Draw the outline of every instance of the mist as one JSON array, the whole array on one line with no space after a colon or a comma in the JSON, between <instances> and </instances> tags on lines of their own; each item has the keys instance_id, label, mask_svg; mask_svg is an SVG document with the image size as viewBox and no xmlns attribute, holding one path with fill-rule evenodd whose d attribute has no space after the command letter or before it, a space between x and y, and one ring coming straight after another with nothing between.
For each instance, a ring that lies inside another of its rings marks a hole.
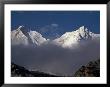
<instances>
[{"instance_id":1,"label":"mist","mask_svg":"<svg viewBox=\"0 0 110 87\"><path fill-rule=\"evenodd\" d=\"M45 45L37 46L36 47L31 45L29 46L25 46L21 45L13 46L12 44L11 49L11 58L14 63L25 67L26 68L30 70L35 70L42 71L46 73L50 73L63 76L73 76L76 71L83 65L87 64L89 62L100 58L100 41L98 40L92 40L90 41L86 41L79 44L77 48L70 49L68 48L63 48L59 46L53 44L49 44L51 43Z\"/></svg>"}]
</instances>

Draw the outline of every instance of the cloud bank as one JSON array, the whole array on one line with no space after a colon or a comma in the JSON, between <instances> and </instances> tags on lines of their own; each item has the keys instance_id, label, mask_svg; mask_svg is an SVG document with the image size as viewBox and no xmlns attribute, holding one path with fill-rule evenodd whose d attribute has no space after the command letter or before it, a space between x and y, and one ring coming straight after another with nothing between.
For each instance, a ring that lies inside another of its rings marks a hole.
<instances>
[{"instance_id":1,"label":"cloud bank","mask_svg":"<svg viewBox=\"0 0 110 87\"><path fill-rule=\"evenodd\" d=\"M98 59L99 57L100 59L100 41L98 40L94 40L90 41L84 42L77 47L79 48L73 49L69 49L60 47L56 45L50 44L52 43L36 47L34 46L12 46L11 50L11 54L12 62L16 63L17 64L25 67L30 70L37 70L42 71L47 73L51 73L59 75L72 76L76 71L77 70L83 65L87 64L89 61Z\"/></svg>"}]
</instances>

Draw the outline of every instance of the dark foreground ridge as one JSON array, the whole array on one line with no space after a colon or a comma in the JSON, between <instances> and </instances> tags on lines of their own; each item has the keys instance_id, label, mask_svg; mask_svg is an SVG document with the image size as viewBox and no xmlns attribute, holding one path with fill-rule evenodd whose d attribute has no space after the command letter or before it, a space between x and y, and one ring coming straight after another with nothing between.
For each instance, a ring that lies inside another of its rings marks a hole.
<instances>
[{"instance_id":1,"label":"dark foreground ridge","mask_svg":"<svg viewBox=\"0 0 110 87\"><path fill-rule=\"evenodd\" d=\"M47 73L36 71L30 71L26 69L25 68L20 66L13 63L11 63L11 76L14 77L58 77L56 75L52 75Z\"/></svg>"},{"instance_id":2,"label":"dark foreground ridge","mask_svg":"<svg viewBox=\"0 0 110 87\"><path fill-rule=\"evenodd\" d=\"M61 76L53 75L51 74L38 71L30 71L25 68L20 66L13 63L11 63L11 76L14 77L64 77L66 76ZM100 75L100 59L99 59L95 61L90 61L87 65L83 66L79 69L78 69L74 75L72 76L75 77L99 77Z\"/></svg>"},{"instance_id":3,"label":"dark foreground ridge","mask_svg":"<svg viewBox=\"0 0 110 87\"><path fill-rule=\"evenodd\" d=\"M99 59L95 61L91 61L86 65L81 67L74 75L74 77L100 77L100 59Z\"/></svg>"}]
</instances>

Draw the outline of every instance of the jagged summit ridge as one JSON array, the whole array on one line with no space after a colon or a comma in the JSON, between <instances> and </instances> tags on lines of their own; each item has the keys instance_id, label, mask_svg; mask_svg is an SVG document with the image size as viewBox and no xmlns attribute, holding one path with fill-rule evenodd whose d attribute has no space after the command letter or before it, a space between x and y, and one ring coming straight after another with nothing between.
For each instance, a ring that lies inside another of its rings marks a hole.
<instances>
[{"instance_id":1,"label":"jagged summit ridge","mask_svg":"<svg viewBox=\"0 0 110 87\"><path fill-rule=\"evenodd\" d=\"M80 28L76 30L71 32L67 32L61 36L61 37L54 40L57 44L62 46L63 47L71 47L73 45L78 45L76 44L80 43L80 41L85 40L91 40L95 38L95 37L99 37L99 34L95 34L91 32L86 28L83 26L80 27Z\"/></svg>"},{"instance_id":2,"label":"jagged summit ridge","mask_svg":"<svg viewBox=\"0 0 110 87\"><path fill-rule=\"evenodd\" d=\"M32 31L28 32L28 33L33 43L38 45L43 44L46 40L47 39L43 38L41 34L35 31Z\"/></svg>"},{"instance_id":3,"label":"jagged summit ridge","mask_svg":"<svg viewBox=\"0 0 110 87\"><path fill-rule=\"evenodd\" d=\"M46 41L46 39L42 37L42 35L36 31L31 31L31 30L28 32L24 31L23 32L21 28L23 28L23 26L19 26L16 30L11 31L11 37L12 45L21 45L19 44L25 45L29 45L31 43L38 45L39 45Z\"/></svg>"},{"instance_id":4,"label":"jagged summit ridge","mask_svg":"<svg viewBox=\"0 0 110 87\"><path fill-rule=\"evenodd\" d=\"M17 45L21 44L28 45L28 39L23 33L21 30L22 26L19 26L18 29L11 31L11 39L12 45Z\"/></svg>"},{"instance_id":5,"label":"jagged summit ridge","mask_svg":"<svg viewBox=\"0 0 110 87\"><path fill-rule=\"evenodd\" d=\"M77 30L76 31L77 35L78 33L81 39L81 37L85 39L91 38L90 33L89 35L89 30L83 26L81 27ZM73 30L73 32L74 32L74 31Z\"/></svg>"},{"instance_id":6,"label":"jagged summit ridge","mask_svg":"<svg viewBox=\"0 0 110 87\"><path fill-rule=\"evenodd\" d=\"M99 40L100 35L98 34L93 33L86 28L87 27L82 26L78 29L75 29L77 30L71 32L67 32L60 37L53 40L51 40L44 38L41 34L36 31L34 31L30 30L29 32L25 31L24 32L22 28L25 26L20 26L15 30L11 31L11 35L12 45L14 44L15 45L23 44L24 45L29 45L31 42L31 44L35 44L35 45L39 46L46 43L47 44L50 40L53 44L58 45L62 47L71 47L71 46L79 44L81 41L86 40L92 40L98 38Z\"/></svg>"},{"instance_id":7,"label":"jagged summit ridge","mask_svg":"<svg viewBox=\"0 0 110 87\"><path fill-rule=\"evenodd\" d=\"M19 30L23 27L25 26L19 26L17 30Z\"/></svg>"}]
</instances>

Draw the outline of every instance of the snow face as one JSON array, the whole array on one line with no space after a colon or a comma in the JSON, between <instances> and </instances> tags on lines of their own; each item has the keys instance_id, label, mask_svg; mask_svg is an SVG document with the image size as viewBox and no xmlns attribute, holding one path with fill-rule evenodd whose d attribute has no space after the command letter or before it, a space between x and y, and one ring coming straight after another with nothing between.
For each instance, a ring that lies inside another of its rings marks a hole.
<instances>
[{"instance_id":1,"label":"snow face","mask_svg":"<svg viewBox=\"0 0 110 87\"><path fill-rule=\"evenodd\" d=\"M44 43L45 41L46 43L46 39L42 37L43 36L39 33L35 31L32 31L28 32L28 33L33 43L37 44L35 45L40 45Z\"/></svg>"},{"instance_id":2,"label":"snow face","mask_svg":"<svg viewBox=\"0 0 110 87\"><path fill-rule=\"evenodd\" d=\"M12 31L11 34L11 39L12 45L17 45L21 44L24 45L28 45L29 43L28 44L28 39L23 33L21 30L22 26L21 26L17 29Z\"/></svg>"},{"instance_id":3,"label":"snow face","mask_svg":"<svg viewBox=\"0 0 110 87\"><path fill-rule=\"evenodd\" d=\"M75 31L69 32L67 32L61 36L61 37L54 40L54 41L56 44L61 46L65 48L66 47L72 47L74 45L75 46L79 44L82 40L91 40L99 37L99 34L95 34L91 32L86 28L85 29L83 25L82 27L81 27Z\"/></svg>"},{"instance_id":4,"label":"snow face","mask_svg":"<svg viewBox=\"0 0 110 87\"><path fill-rule=\"evenodd\" d=\"M53 44L58 45L64 48L68 48L68 47L70 48L74 46L78 46L78 43L79 45L81 41L89 40L98 39L99 39L100 35L99 34L95 34L91 32L86 28L83 26L82 26L78 29L74 31L70 32L67 32L60 37L53 40L45 39L41 34L36 31L33 31L29 30L31 31L27 32L26 31L27 35L23 32L22 31L22 27L24 26L19 26L18 29L12 31L11 34L12 46L13 44L16 45L22 44L25 45L29 45L31 40L31 43L36 45L38 46L42 44L46 44L45 43L47 44L48 42L52 42Z\"/></svg>"},{"instance_id":5,"label":"snow face","mask_svg":"<svg viewBox=\"0 0 110 87\"><path fill-rule=\"evenodd\" d=\"M29 45L31 43L38 45L40 45L46 41L45 37L44 39L41 34L35 31L25 32L25 34L22 32L22 27L24 26L19 26L18 29L11 31L11 37L12 45L21 45L19 44L25 45ZM28 35L25 35L26 33ZM30 41L31 41L31 42L30 43Z\"/></svg>"}]
</instances>

